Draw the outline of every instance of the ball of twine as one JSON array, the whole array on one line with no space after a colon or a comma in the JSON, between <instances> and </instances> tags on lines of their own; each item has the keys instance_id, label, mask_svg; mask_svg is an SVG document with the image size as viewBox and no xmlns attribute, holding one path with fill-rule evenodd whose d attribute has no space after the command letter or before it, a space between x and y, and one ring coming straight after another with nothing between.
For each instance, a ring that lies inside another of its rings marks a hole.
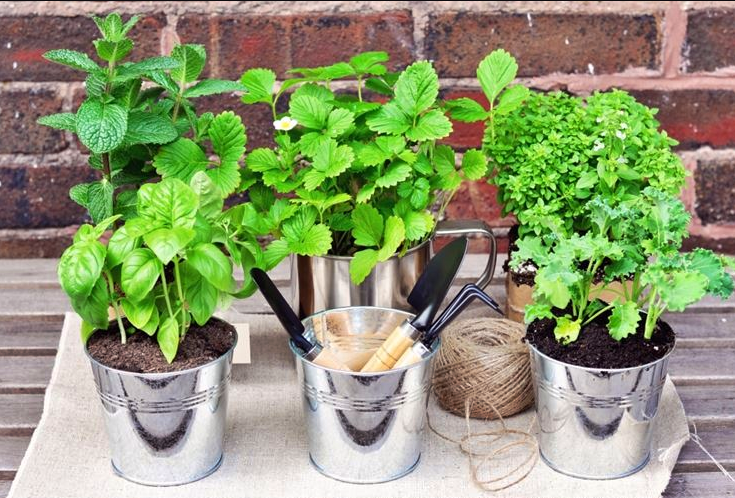
<instances>
[{"instance_id":1,"label":"ball of twine","mask_svg":"<svg viewBox=\"0 0 735 498\"><path fill-rule=\"evenodd\" d=\"M469 406L469 417L487 420L511 416L530 407L533 402L533 390L528 350L522 339L525 333L523 325L506 319L481 318L460 320L449 326L442 334L442 346L437 356L433 383L434 391L441 406L446 410L457 415L465 416Z\"/></svg>"}]
</instances>

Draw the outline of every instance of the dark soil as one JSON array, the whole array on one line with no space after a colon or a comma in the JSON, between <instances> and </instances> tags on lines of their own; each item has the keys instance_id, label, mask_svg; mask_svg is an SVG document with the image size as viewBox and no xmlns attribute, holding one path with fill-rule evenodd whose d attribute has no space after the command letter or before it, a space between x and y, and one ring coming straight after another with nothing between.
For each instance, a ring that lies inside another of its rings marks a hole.
<instances>
[{"instance_id":1,"label":"dark soil","mask_svg":"<svg viewBox=\"0 0 735 498\"><path fill-rule=\"evenodd\" d=\"M628 368L643 365L657 360L663 357L674 347L675 335L670 326L664 322L659 321L651 339L646 341L643 336L644 324L641 320L637 333L618 342L611 337L607 329L607 315L602 315L593 322L583 327L577 340L569 345L563 345L555 339L553 332L556 320L548 319L536 320L527 327L526 340L547 356L560 361L574 365L591 368Z\"/></svg>"},{"instance_id":2,"label":"dark soil","mask_svg":"<svg viewBox=\"0 0 735 498\"><path fill-rule=\"evenodd\" d=\"M156 339L140 331L128 336L126 344L121 343L119 330L116 322L112 322L107 331L98 331L88 340L87 349L93 358L108 367L136 373L162 373L179 371L200 366L219 358L233 346L235 331L233 325L213 317L204 326L192 325L180 345L174 362L169 364L161 352ZM132 325L124 318L123 322L127 330Z\"/></svg>"},{"instance_id":3,"label":"dark soil","mask_svg":"<svg viewBox=\"0 0 735 498\"><path fill-rule=\"evenodd\" d=\"M508 234L509 246L508 253L508 257L503 265L503 269L510 274L511 280L517 285L524 285L533 286L535 281L535 276L536 272L535 267L529 260L525 265L532 266L533 270L515 272L515 271L510 269L510 262L512 254L517 248L516 242L518 238L519 225L516 224L511 227Z\"/></svg>"}]
</instances>

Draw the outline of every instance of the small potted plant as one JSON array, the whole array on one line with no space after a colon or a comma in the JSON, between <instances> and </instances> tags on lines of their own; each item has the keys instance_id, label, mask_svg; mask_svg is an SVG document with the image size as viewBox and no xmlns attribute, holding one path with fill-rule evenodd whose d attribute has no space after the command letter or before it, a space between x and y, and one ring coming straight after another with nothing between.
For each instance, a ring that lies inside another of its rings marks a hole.
<instances>
[{"instance_id":1,"label":"small potted plant","mask_svg":"<svg viewBox=\"0 0 735 498\"><path fill-rule=\"evenodd\" d=\"M430 239L436 234L479 232L493 241L490 229L478 222L443 227L438 224L448 203L464 179L475 180L484 177L487 163L480 150L466 150L457 168L457 156L450 146L436 143L450 134L452 127L438 98L439 80L430 62L416 62L398 74L387 71L388 55L384 52L367 52L327 67L292 69L293 77L276 86L276 73L267 69L250 69L240 79L246 90L243 103L268 105L273 113L276 147L255 149L247 156L252 212L283 223L265 254L267 261L291 255L295 306L303 316L318 310L350 305L379 305L407 309L405 299L430 256ZM355 94L334 90L338 80L356 81ZM495 244L480 283L484 286L492 275ZM291 92L286 113L278 111L286 92ZM366 99L366 89L385 102Z\"/></svg>"},{"instance_id":2,"label":"small potted plant","mask_svg":"<svg viewBox=\"0 0 735 498\"><path fill-rule=\"evenodd\" d=\"M180 484L201 478L216 470L221 462L230 367L237 336L233 326L212 317L217 307L226 307L233 298L248 295L249 289L236 289L232 260L242 261L243 251L233 252L249 235L246 225L235 227L240 239L230 240L225 236L232 230L229 212L222 212L225 196L239 189L241 177L239 162L245 151L245 128L233 113L196 115L190 98L240 88L239 83L217 80L196 81L205 64L205 53L200 45L175 46L170 57L156 57L137 62L121 62L132 50L132 42L126 36L138 17L124 23L117 13L95 20L103 36L94 42L99 57L108 64L102 67L84 53L57 49L46 54L47 59L87 71L86 98L77 111L40 118L42 124L73 131L91 152L89 164L101 172L101 180L73 187L69 195L88 210L94 225L82 225L61 258L58 270L60 284L83 321L81 333L101 399L115 472L128 479L150 485ZM183 153L189 161L177 170L176 153ZM206 156L208 148L217 156Z\"/></svg>"},{"instance_id":3,"label":"small potted plant","mask_svg":"<svg viewBox=\"0 0 735 498\"><path fill-rule=\"evenodd\" d=\"M518 223L510 233L510 252L514 250L516 240L535 235L545 244L555 232L566 235L583 234L590 229L591 222L585 215L586 201L600 195L615 204L635 196L649 185L673 195L678 195L684 183L685 169L671 149L677 142L661 131L655 118L656 110L648 108L623 91L596 92L584 98L559 92L543 93L528 90L521 86L508 87L518 71L516 61L506 52L498 49L486 57L478 67L478 76L484 91L491 105L488 111L471 99L460 99L448 102L453 119L472 122L483 120L486 124L483 148L490 160L489 182L498 187L498 201L503 207L503 215L514 214ZM521 321L524 307L530 300L538 262L531 260L509 271L507 280L508 316Z\"/></svg>"},{"instance_id":4,"label":"small potted plant","mask_svg":"<svg viewBox=\"0 0 735 498\"><path fill-rule=\"evenodd\" d=\"M566 474L595 479L624 477L641 469L648 461L659 399L666 377L669 356L675 345L675 333L661 317L665 311L682 311L708 294L728 298L733 290L733 279L726 269L734 267L732 260L702 249L680 254L681 240L686 236L689 217L678 198L649 186L638 195L614 206L606 197L598 196L585 205L592 225L584 235L557 233L555 241L545 243L536 235L519 239L511 264L515 269L530 259L538 264L532 303L526 307L527 341L531 352L541 455L551 467ZM631 286L614 289L609 286L621 275L632 275ZM612 291L617 296L610 304L599 300L599 294ZM601 274L602 284L594 287Z\"/></svg>"}]
</instances>

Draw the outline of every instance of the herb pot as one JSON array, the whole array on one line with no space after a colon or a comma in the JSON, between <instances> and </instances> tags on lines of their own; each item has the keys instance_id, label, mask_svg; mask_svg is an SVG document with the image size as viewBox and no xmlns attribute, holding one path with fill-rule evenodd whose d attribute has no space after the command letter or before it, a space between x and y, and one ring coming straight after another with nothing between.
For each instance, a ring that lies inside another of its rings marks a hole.
<instances>
[{"instance_id":1,"label":"herb pot","mask_svg":"<svg viewBox=\"0 0 735 498\"><path fill-rule=\"evenodd\" d=\"M663 357L651 363L635 367L618 369L601 369L580 367L550 358L529 343L535 398L535 403L539 427L538 439L541 458L554 470L575 477L590 479L615 479L633 474L645 467L650 458L652 437L661 394L666 378L670 351Z\"/></svg>"},{"instance_id":2,"label":"herb pot","mask_svg":"<svg viewBox=\"0 0 735 498\"><path fill-rule=\"evenodd\" d=\"M357 483L375 483L393 480L410 473L417 465L420 459L427 406L433 371L433 361L440 344L437 340L433 346L431 355L408 367L376 373L359 373L325 368L306 360L292 342L291 349L295 357L299 383L303 392L302 397L310 460L317 470L328 477L343 481ZM303 320L307 336L315 337L327 345L334 341L339 341L341 349L358 353L363 336L368 346L377 347L392 330L412 315L399 310L371 307L351 307L320 312Z\"/></svg>"},{"instance_id":3,"label":"herb pot","mask_svg":"<svg viewBox=\"0 0 735 498\"><path fill-rule=\"evenodd\" d=\"M292 306L301 319L321 310L352 306L375 306L410 311L412 307L405 301L432 255L432 238L406 252L402 257L394 256L386 261L378 263L369 276L359 285L353 284L350 278L349 267L352 257L328 256L315 257L291 255ZM493 276L496 258L496 242L491 229L481 220L458 220L438 222L434 236L456 236L476 234L488 239L490 245L487 263L475 284L484 289Z\"/></svg>"},{"instance_id":4,"label":"herb pot","mask_svg":"<svg viewBox=\"0 0 735 498\"><path fill-rule=\"evenodd\" d=\"M167 486L184 484L204 478L218 469L222 461L229 384L233 352L237 341L236 337L229 351L213 361L199 367L168 373L136 373L109 368L91 357L86 349L103 409L103 414L110 445L112 467L115 473L130 481L151 486Z\"/></svg>"}]
</instances>

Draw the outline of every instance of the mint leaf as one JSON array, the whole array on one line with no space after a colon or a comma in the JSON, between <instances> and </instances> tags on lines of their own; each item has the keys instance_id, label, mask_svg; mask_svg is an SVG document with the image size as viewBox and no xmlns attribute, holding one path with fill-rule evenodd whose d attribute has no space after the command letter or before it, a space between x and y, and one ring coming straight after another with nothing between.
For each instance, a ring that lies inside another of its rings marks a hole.
<instances>
[{"instance_id":1,"label":"mint leaf","mask_svg":"<svg viewBox=\"0 0 735 498\"><path fill-rule=\"evenodd\" d=\"M441 111L434 109L419 117L415 125L406 131L406 137L414 141L420 142L424 141L441 139L449 135L452 131L452 125L448 118Z\"/></svg>"},{"instance_id":2,"label":"mint leaf","mask_svg":"<svg viewBox=\"0 0 735 498\"><path fill-rule=\"evenodd\" d=\"M206 53L203 45L195 44L187 44L183 45L178 45L174 47L171 53L171 58L175 60L179 63L177 68L171 70L170 75L176 81L182 83L189 83L195 81L199 76L203 70L206 62Z\"/></svg>"},{"instance_id":3,"label":"mint leaf","mask_svg":"<svg viewBox=\"0 0 735 498\"><path fill-rule=\"evenodd\" d=\"M49 61L64 65L87 72L92 73L102 71L99 67L87 54L73 50L63 49L58 49L46 52L43 57Z\"/></svg>"},{"instance_id":4,"label":"mint leaf","mask_svg":"<svg viewBox=\"0 0 735 498\"><path fill-rule=\"evenodd\" d=\"M362 246L379 246L383 236L384 225L383 218L377 209L370 205L364 204L359 204L353 209L351 217L354 227L351 233L355 239L355 244Z\"/></svg>"},{"instance_id":5,"label":"mint leaf","mask_svg":"<svg viewBox=\"0 0 735 498\"><path fill-rule=\"evenodd\" d=\"M40 117L36 121L42 125L48 126L52 128L76 132L76 115L72 113L59 113Z\"/></svg>"},{"instance_id":6,"label":"mint leaf","mask_svg":"<svg viewBox=\"0 0 735 498\"><path fill-rule=\"evenodd\" d=\"M273 96L276 78L276 74L269 69L255 68L247 71L243 74L240 81L246 89L246 93L242 96L242 100L245 104L264 103L271 104Z\"/></svg>"},{"instance_id":7,"label":"mint leaf","mask_svg":"<svg viewBox=\"0 0 735 498\"><path fill-rule=\"evenodd\" d=\"M400 109L408 116L416 117L434 104L438 95L439 87L438 77L430 62L426 61L420 61L409 66L402 72L397 81L395 88L395 101Z\"/></svg>"},{"instance_id":8,"label":"mint leaf","mask_svg":"<svg viewBox=\"0 0 735 498\"><path fill-rule=\"evenodd\" d=\"M484 58L480 63L477 70L477 76L488 101L493 102L504 88L515 78L518 68L516 61L509 53L501 49L497 49Z\"/></svg>"},{"instance_id":9,"label":"mint leaf","mask_svg":"<svg viewBox=\"0 0 735 498\"><path fill-rule=\"evenodd\" d=\"M121 106L109 103L105 105L101 100L87 99L79 108L76 115L76 129L80 141L93 152L99 154L111 151L121 144L126 134L128 117L127 111Z\"/></svg>"},{"instance_id":10,"label":"mint leaf","mask_svg":"<svg viewBox=\"0 0 735 498\"><path fill-rule=\"evenodd\" d=\"M192 98L234 92L242 92L246 90L243 84L239 82L227 80L215 79L205 79L186 89L182 95L186 98Z\"/></svg>"},{"instance_id":11,"label":"mint leaf","mask_svg":"<svg viewBox=\"0 0 735 498\"><path fill-rule=\"evenodd\" d=\"M123 39L118 42L114 42L102 39L98 39L93 41L97 54L101 59L107 62L118 62L127 56L133 50L133 42L129 39Z\"/></svg>"},{"instance_id":12,"label":"mint leaf","mask_svg":"<svg viewBox=\"0 0 735 498\"><path fill-rule=\"evenodd\" d=\"M98 223L107 218L113 215L113 197L114 187L110 182L103 178L102 180L88 184L87 195L87 207L93 222Z\"/></svg>"},{"instance_id":13,"label":"mint leaf","mask_svg":"<svg viewBox=\"0 0 735 498\"><path fill-rule=\"evenodd\" d=\"M640 316L637 307L636 301L628 301L622 304L619 299L616 299L610 316L608 320L608 327L610 335L613 339L619 341L627 337L636 333L637 327L640 320Z\"/></svg>"},{"instance_id":14,"label":"mint leaf","mask_svg":"<svg viewBox=\"0 0 735 498\"><path fill-rule=\"evenodd\" d=\"M143 76L148 76L155 72L167 70L179 67L179 62L174 58L163 56L159 56L146 59L139 62L130 63L126 63L119 66L114 80L117 82L122 82Z\"/></svg>"},{"instance_id":15,"label":"mint leaf","mask_svg":"<svg viewBox=\"0 0 735 498\"><path fill-rule=\"evenodd\" d=\"M478 180L484 177L487 171L487 161L484 153L476 149L470 149L464 153L461 166L465 176L469 180Z\"/></svg>"},{"instance_id":16,"label":"mint leaf","mask_svg":"<svg viewBox=\"0 0 735 498\"><path fill-rule=\"evenodd\" d=\"M125 141L132 144L166 144L178 138L178 133L171 120L163 116L141 111L132 111L128 116L128 123L125 137Z\"/></svg>"},{"instance_id":17,"label":"mint leaf","mask_svg":"<svg viewBox=\"0 0 735 498\"><path fill-rule=\"evenodd\" d=\"M356 285L361 284L370 273L377 263L378 261L378 251L373 249L367 249L356 252L350 262L349 269L352 282Z\"/></svg>"},{"instance_id":18,"label":"mint leaf","mask_svg":"<svg viewBox=\"0 0 735 498\"><path fill-rule=\"evenodd\" d=\"M378 252L378 260L383 261L387 260L395 254L405 238L405 229L403 221L400 217L394 216L390 216L385 223L385 227L382 246Z\"/></svg>"}]
</instances>

